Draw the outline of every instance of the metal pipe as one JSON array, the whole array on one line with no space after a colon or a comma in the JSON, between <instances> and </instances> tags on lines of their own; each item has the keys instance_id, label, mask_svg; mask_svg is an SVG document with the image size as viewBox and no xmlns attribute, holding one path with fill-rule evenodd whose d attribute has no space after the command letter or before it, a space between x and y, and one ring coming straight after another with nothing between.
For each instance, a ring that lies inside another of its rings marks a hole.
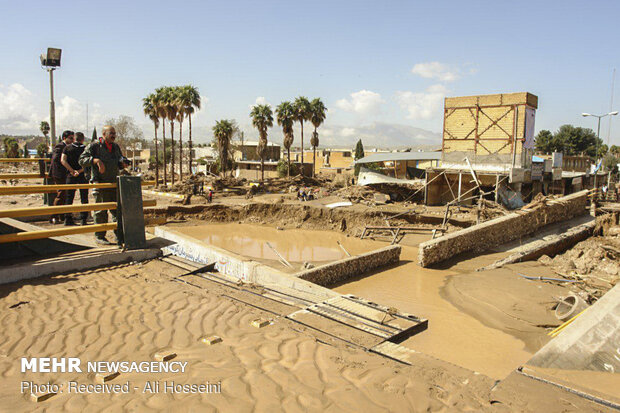
<instances>
[{"instance_id":1,"label":"metal pipe","mask_svg":"<svg viewBox=\"0 0 620 413\"><path fill-rule=\"evenodd\" d=\"M537 277L533 276L528 276L520 273L516 273L520 276L527 279L532 280L553 281L562 282L566 282L570 283L581 282L578 280L570 280L555 278L545 277L539 276Z\"/></svg>"}]
</instances>

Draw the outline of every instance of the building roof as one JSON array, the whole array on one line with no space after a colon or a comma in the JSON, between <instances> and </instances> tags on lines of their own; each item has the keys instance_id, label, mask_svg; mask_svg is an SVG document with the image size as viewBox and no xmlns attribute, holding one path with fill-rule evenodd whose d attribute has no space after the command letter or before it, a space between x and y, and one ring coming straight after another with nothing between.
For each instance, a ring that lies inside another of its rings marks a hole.
<instances>
[{"instance_id":1,"label":"building roof","mask_svg":"<svg viewBox=\"0 0 620 413\"><path fill-rule=\"evenodd\" d=\"M389 152L387 153L374 153L358 160L353 162L357 164L392 161L410 161L433 160L441 160L442 152Z\"/></svg>"},{"instance_id":2,"label":"building roof","mask_svg":"<svg viewBox=\"0 0 620 413\"><path fill-rule=\"evenodd\" d=\"M258 146L259 142L257 141L244 141L243 144L243 146ZM267 145L268 146L275 146L279 147L280 145L276 143L272 142L268 142ZM231 144L234 145L241 146L241 142L240 141L236 141Z\"/></svg>"}]
</instances>

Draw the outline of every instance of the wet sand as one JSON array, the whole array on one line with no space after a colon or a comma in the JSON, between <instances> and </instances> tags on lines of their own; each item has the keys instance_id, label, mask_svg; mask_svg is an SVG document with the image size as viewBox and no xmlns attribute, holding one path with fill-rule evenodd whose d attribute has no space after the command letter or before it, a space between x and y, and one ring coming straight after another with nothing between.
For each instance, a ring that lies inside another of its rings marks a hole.
<instances>
[{"instance_id":1,"label":"wet sand","mask_svg":"<svg viewBox=\"0 0 620 413\"><path fill-rule=\"evenodd\" d=\"M317 338L314 331L283 318L276 318L271 326L259 329L249 325L257 317L274 318L271 314L223 296L233 294L215 285L205 291L172 281L171 277L185 271L159 261L152 261L146 264L127 265L0 286L0 411L94 412L111 411L236 411L420 411L489 410L488 392L494 382L487 377L432 359L420 358L414 366L408 366L325 337ZM58 383L74 380L87 384L95 383L93 373L21 373L19 361L23 356L79 357L84 361L150 361L160 349L177 352L176 361L188 361L186 373L124 373L110 382L122 384L128 381L140 389L126 394L59 394L39 404L29 401L29 395L20 393L20 381L25 380ZM184 384L211 382L221 382L221 394L160 394L141 393L147 380L168 381ZM198 339L209 335L219 335L224 342L207 347Z\"/></svg>"},{"instance_id":2,"label":"wet sand","mask_svg":"<svg viewBox=\"0 0 620 413\"><path fill-rule=\"evenodd\" d=\"M339 241L350 254L360 254L384 246L379 242L361 240L353 237L348 237L332 231L297 230L277 230L276 228L250 224L229 224L207 224L174 227L178 231L207 243L247 257L259 260L278 260L278 257L272 249L268 247L267 243L273 246L286 260L297 263L335 261L346 257L345 252L338 246Z\"/></svg>"}]
</instances>

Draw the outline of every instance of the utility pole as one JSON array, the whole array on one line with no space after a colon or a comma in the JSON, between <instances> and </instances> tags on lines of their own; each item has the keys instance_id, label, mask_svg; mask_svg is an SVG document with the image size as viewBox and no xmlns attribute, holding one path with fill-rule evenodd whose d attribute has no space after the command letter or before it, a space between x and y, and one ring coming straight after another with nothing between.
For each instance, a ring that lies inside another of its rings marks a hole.
<instances>
[{"instance_id":1,"label":"utility pole","mask_svg":"<svg viewBox=\"0 0 620 413\"><path fill-rule=\"evenodd\" d=\"M49 72L50 84L50 127L51 131L52 147L56 144L56 135L55 112L54 92L53 77L53 73L56 67L48 67L47 70Z\"/></svg>"}]
</instances>

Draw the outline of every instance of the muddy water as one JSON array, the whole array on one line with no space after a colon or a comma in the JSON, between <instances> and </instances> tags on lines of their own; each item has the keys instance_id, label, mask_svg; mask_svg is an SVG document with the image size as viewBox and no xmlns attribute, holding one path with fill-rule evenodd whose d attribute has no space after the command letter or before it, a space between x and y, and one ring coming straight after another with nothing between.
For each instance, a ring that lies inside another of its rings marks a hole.
<instances>
[{"instance_id":1,"label":"muddy water","mask_svg":"<svg viewBox=\"0 0 620 413\"><path fill-rule=\"evenodd\" d=\"M276 253L266 244L268 243L273 247L287 260L291 262L321 262L338 260L347 257L338 242L351 254L360 254L384 246L383 244L378 242L361 240L329 231L291 230L279 230L269 227L247 224L209 224L176 228L177 230L204 242L244 256L261 260L278 260Z\"/></svg>"},{"instance_id":2,"label":"muddy water","mask_svg":"<svg viewBox=\"0 0 620 413\"><path fill-rule=\"evenodd\" d=\"M410 246L403 246L400 266L373 273L334 288L338 292L349 293L429 319L429 329L407 340L402 344L415 350L498 379L504 377L517 367L528 361L532 354L524 350L524 343L516 338L499 330L487 327L475 318L459 310L439 294L448 277L457 271L424 269L416 265L418 248ZM361 240L329 231L289 230L280 231L270 227L246 224L210 224L196 226L176 227L179 231L208 243L242 255L263 260L277 260L277 255L266 245L267 241L290 262L338 260L346 256L336 241L340 241L351 254L358 254L388 245L384 242ZM477 268L488 264L496 258L481 256L469 260L463 264L464 268ZM414 237L408 236L408 243L416 244L427 239L426 235Z\"/></svg>"},{"instance_id":3,"label":"muddy water","mask_svg":"<svg viewBox=\"0 0 620 413\"><path fill-rule=\"evenodd\" d=\"M401 265L349 282L334 289L341 293L349 293L370 299L383 305L392 306L409 313L429 319L429 327L427 331L410 338L401 344L415 350L498 379L503 378L517 367L525 363L533 355L524 350L524 343L516 338L499 330L487 327L475 318L460 311L449 302L440 296L440 290L448 277L457 272L449 270L436 270L421 268L416 264L418 251L416 247L403 246L401 257Z\"/></svg>"}]
</instances>

